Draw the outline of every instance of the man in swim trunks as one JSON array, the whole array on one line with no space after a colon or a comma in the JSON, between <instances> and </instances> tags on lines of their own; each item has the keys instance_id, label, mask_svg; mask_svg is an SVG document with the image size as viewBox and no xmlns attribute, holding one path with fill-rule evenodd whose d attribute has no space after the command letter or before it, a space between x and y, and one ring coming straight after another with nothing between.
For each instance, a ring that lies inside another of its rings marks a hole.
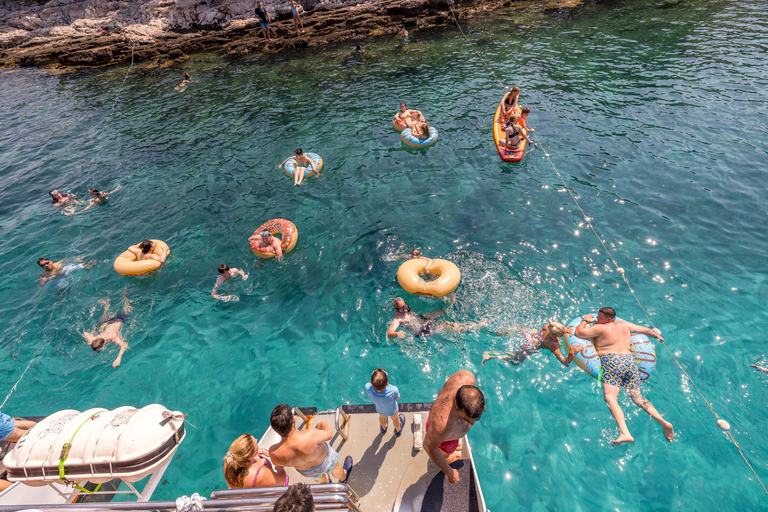
<instances>
[{"instance_id":1,"label":"man in swim trunks","mask_svg":"<svg viewBox=\"0 0 768 512\"><path fill-rule=\"evenodd\" d=\"M601 378L605 400L620 430L620 435L611 444L630 443L634 441L626 425L624 414L618 403L618 395L621 387L625 388L633 402L645 411L662 426L666 439L671 442L674 438L673 425L665 420L648 400L644 399L640 392L640 380L638 368L630 348L630 338L633 333L639 333L664 341L663 337L653 330L624 321L615 321L616 313L612 307L604 307L599 310L595 325L589 326L588 324L595 321L594 315L585 315L575 330L575 335L580 338L591 339L601 361Z\"/></svg>"},{"instance_id":2,"label":"man in swim trunks","mask_svg":"<svg viewBox=\"0 0 768 512\"><path fill-rule=\"evenodd\" d=\"M87 264L82 264L83 257L65 259L55 262L48 258L39 258L37 263L43 270L40 276L39 283L41 287L43 285L48 281L52 279L76 270L92 268L96 263L95 261ZM68 261L74 261L78 263L67 265L63 264Z\"/></svg>"},{"instance_id":3,"label":"man in swim trunks","mask_svg":"<svg viewBox=\"0 0 768 512\"><path fill-rule=\"evenodd\" d=\"M267 230L263 230L257 235L255 234L248 238L249 243L253 241L257 241L261 247L272 247L274 250L276 260L277 259L282 259L283 253L281 246L281 241L275 237Z\"/></svg>"},{"instance_id":4,"label":"man in swim trunks","mask_svg":"<svg viewBox=\"0 0 768 512\"><path fill-rule=\"evenodd\" d=\"M415 337L428 337L434 334L440 330L445 330L462 333L472 329L476 329L484 326L487 322L471 323L445 322L437 322L434 320L445 313L442 309L422 315L416 315L402 298L396 297L393 302L396 313L387 331L387 337L392 338L404 338L406 333L396 330L401 326L409 331Z\"/></svg>"},{"instance_id":5,"label":"man in swim trunks","mask_svg":"<svg viewBox=\"0 0 768 512\"><path fill-rule=\"evenodd\" d=\"M314 429L304 429L298 432L295 428L293 410L287 404L281 404L274 408L271 415L270 423L273 430L281 437L281 441L269 448L269 456L273 464L284 467L293 467L302 475L319 483L331 483L331 476L337 478L340 483L346 483L353 464L351 455L346 457L343 467L338 462L339 455L328 442L333 438L333 431L326 422L319 422Z\"/></svg>"},{"instance_id":6,"label":"man in swim trunks","mask_svg":"<svg viewBox=\"0 0 768 512\"><path fill-rule=\"evenodd\" d=\"M260 19L260 25L262 29L262 33L267 41L272 41L269 33L269 27L270 19L269 15L263 7L262 1L258 1L255 11L256 16Z\"/></svg>"},{"instance_id":7,"label":"man in swim trunks","mask_svg":"<svg viewBox=\"0 0 768 512\"><path fill-rule=\"evenodd\" d=\"M248 277L248 274L241 270L236 268L230 268L225 264L221 264L218 268L219 276L211 293L212 298L227 302L230 301L237 301L240 299L235 295L222 296L217 293L219 288L224 282L233 277L239 275L246 281Z\"/></svg>"},{"instance_id":8,"label":"man in swim trunks","mask_svg":"<svg viewBox=\"0 0 768 512\"><path fill-rule=\"evenodd\" d=\"M125 295L123 298L123 310L119 315L109 316L109 299L103 299L100 303L104 305L104 310L97 329L92 332L82 332L85 340L95 352L101 350L107 343L111 342L117 344L120 348L119 353L112 365L115 369L120 365L122 356L129 345L124 339L121 332L123 325L130 315L132 311L132 306Z\"/></svg>"},{"instance_id":9,"label":"man in swim trunks","mask_svg":"<svg viewBox=\"0 0 768 512\"><path fill-rule=\"evenodd\" d=\"M459 482L459 476L456 470L450 467L450 463L461 458L461 451L460 440L468 433L475 422L479 420L485 409L485 402L483 393L475 386L475 377L469 370L460 370L449 378L439 393L431 408L426 426L426 435L424 441L424 449L432 461L444 472L449 483L455 484Z\"/></svg>"}]
</instances>

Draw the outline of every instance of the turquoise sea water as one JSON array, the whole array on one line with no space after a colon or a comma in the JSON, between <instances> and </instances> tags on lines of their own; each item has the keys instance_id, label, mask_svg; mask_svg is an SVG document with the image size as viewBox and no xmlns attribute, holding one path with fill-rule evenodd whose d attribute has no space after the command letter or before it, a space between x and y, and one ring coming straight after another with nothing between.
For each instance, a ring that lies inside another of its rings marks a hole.
<instances>
[{"instance_id":1,"label":"turquoise sea water","mask_svg":"<svg viewBox=\"0 0 768 512\"><path fill-rule=\"evenodd\" d=\"M194 426L154 496L160 500L224 487L220 461L230 442L242 432L263 433L272 407L282 402L324 408L366 401L363 386L376 366L385 366L407 402L431 401L447 377L462 367L474 371L487 399L487 412L470 433L489 510L764 510L767 496L665 349L657 344L658 366L643 392L676 428L678 440L667 444L655 422L621 397L635 445L611 448L617 430L595 382L574 365L566 370L544 352L516 367L494 360L480 367L482 351L515 349L521 339L493 336L497 328L540 325L553 316L564 322L609 303L626 319L648 324L539 148L517 165L501 163L494 148L489 125L502 91L454 27L412 32L408 45L387 39L368 41L361 56L344 44L311 52L230 61L217 55L195 56L182 67L149 73L122 68L53 76L30 69L0 72L0 300L1 399L19 382L2 410L13 415L44 415L61 409L159 404L188 413ZM768 363L763 333L768 316L766 201L768 9L763 3L730 1L628 1L586 6L572 14L501 13L469 23L467 33L505 84L522 87L521 104L531 106L530 124L618 261L672 351L732 429L760 478L768 481L768 377L748 365ZM406 296L418 314L444 306L451 321L489 321L489 328L476 333L387 340L392 298L404 294L395 279L399 256L413 248L457 263L463 278L454 302ZM125 330L130 346L118 371L110 366L116 352L94 354L81 340L81 332L94 326L101 312L98 300L108 296L116 309L125 292L136 309ZM274 216L292 219L299 229L299 244L283 261L256 265L245 241L258 225ZM112 260L130 244L149 237L166 240L174 253L162 270L144 279L125 278L112 271ZM389 122L401 99L422 110L440 133L440 140L426 151L405 150ZM89 186L109 190L122 185L107 205L70 217L48 204L49 189L71 190L83 198ZM57 260L81 255L104 262L40 289L35 261L43 255ZM297 147L323 155L323 174L298 187L276 165ZM245 269L251 277L223 290L240 296L239 302L214 302L209 296L220 262ZM179 95L173 88L187 70L198 82Z\"/></svg>"}]
</instances>

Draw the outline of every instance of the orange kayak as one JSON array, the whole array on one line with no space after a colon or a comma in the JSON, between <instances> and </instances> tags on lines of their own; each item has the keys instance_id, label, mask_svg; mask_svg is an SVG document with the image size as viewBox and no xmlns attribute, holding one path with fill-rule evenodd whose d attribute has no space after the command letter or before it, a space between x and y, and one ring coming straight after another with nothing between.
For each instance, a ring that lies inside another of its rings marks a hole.
<instances>
[{"instance_id":1,"label":"orange kayak","mask_svg":"<svg viewBox=\"0 0 768 512\"><path fill-rule=\"evenodd\" d=\"M500 102L495 113L493 125L493 131L494 141L500 156L504 162L519 162L523 157L527 143L527 142L524 138L515 149L509 149L500 145L500 140L504 140L506 137L504 129L505 119L504 121L503 115L502 102ZM527 136L527 129L522 125L523 131Z\"/></svg>"}]
</instances>

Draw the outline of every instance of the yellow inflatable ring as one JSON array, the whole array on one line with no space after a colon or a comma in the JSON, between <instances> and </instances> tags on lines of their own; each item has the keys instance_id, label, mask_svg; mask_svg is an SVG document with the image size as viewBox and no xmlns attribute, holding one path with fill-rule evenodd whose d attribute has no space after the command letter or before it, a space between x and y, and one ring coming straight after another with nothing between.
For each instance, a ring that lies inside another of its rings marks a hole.
<instances>
[{"instance_id":1,"label":"yellow inflatable ring","mask_svg":"<svg viewBox=\"0 0 768 512\"><path fill-rule=\"evenodd\" d=\"M454 263L441 259L433 259L429 270L429 274L436 274L438 278L428 282L423 280L420 275L424 273L428 260L417 258L405 262L398 268L397 279L402 288L413 294L440 297L447 295L456 289L460 282L461 276L460 271Z\"/></svg>"},{"instance_id":2,"label":"yellow inflatable ring","mask_svg":"<svg viewBox=\"0 0 768 512\"><path fill-rule=\"evenodd\" d=\"M125 276L139 276L148 274L158 269L163 263L154 259L146 259L138 261L136 255L127 250L118 256L114 262L114 270L118 273ZM170 250L165 242L155 239L150 240L156 244L152 253L161 256L163 247L167 250L167 255L170 255ZM138 244L131 246L132 247L138 248Z\"/></svg>"},{"instance_id":3,"label":"yellow inflatable ring","mask_svg":"<svg viewBox=\"0 0 768 512\"><path fill-rule=\"evenodd\" d=\"M291 222L285 219L278 218L267 221L255 230L254 235L258 235L263 230L268 230L272 235L281 234L281 248L284 254L290 252L296 245L298 238L298 232L296 226ZM270 246L266 246L260 241L255 240L250 242L250 247L253 253L261 258L268 259L275 257L274 249Z\"/></svg>"}]
</instances>

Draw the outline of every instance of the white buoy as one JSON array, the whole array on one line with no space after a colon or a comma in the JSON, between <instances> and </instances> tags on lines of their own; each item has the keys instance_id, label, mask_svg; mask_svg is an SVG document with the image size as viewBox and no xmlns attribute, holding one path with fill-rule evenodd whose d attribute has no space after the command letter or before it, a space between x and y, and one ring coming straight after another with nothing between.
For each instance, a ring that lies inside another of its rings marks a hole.
<instances>
[{"instance_id":1,"label":"white buoy","mask_svg":"<svg viewBox=\"0 0 768 512\"><path fill-rule=\"evenodd\" d=\"M728 422L722 419L721 419L717 421L717 425L722 429L725 431L726 431L730 430L730 426Z\"/></svg>"},{"instance_id":2,"label":"white buoy","mask_svg":"<svg viewBox=\"0 0 768 512\"><path fill-rule=\"evenodd\" d=\"M619 267L618 266L617 271L618 273L623 274L625 273L623 272L625 272L623 268Z\"/></svg>"}]
</instances>

